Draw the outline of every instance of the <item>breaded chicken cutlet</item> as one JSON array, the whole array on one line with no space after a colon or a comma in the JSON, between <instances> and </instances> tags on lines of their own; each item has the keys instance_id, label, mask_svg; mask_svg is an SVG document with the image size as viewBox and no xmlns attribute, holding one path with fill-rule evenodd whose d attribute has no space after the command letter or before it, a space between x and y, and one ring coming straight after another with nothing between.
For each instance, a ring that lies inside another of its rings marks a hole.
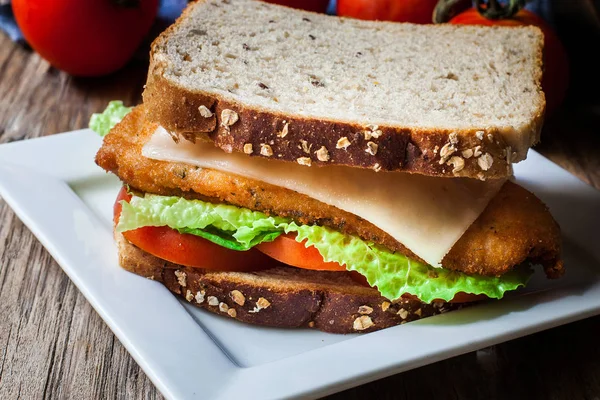
<instances>
[{"instance_id":1,"label":"breaded chicken cutlet","mask_svg":"<svg viewBox=\"0 0 600 400\"><path fill-rule=\"evenodd\" d=\"M401 243L366 220L297 192L258 181L210 169L199 168L181 163L154 160L141 156L142 148L158 126L145 121L143 106L137 106L106 138L96 157L97 164L118 176L124 183L141 192L203 200L215 203L224 203L263 212L267 214L288 217L299 223L321 225L377 243L417 261L423 261ZM442 265L447 269L472 274L499 276L525 262L542 265L548 278L557 278L563 274L563 264L560 258L560 229L544 204L534 195L515 183L507 181L480 216L463 235L442 260Z\"/></svg>"}]
</instances>

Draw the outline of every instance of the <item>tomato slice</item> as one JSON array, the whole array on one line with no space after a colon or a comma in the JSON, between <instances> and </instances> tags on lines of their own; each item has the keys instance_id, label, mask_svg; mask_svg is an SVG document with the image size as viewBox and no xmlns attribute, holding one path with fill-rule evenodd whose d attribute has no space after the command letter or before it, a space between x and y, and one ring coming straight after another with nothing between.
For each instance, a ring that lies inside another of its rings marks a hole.
<instances>
[{"instance_id":1,"label":"tomato slice","mask_svg":"<svg viewBox=\"0 0 600 400\"><path fill-rule=\"evenodd\" d=\"M315 247L305 247L304 242L297 242L295 239L295 234L280 235L275 241L262 243L256 246L257 249L271 257L285 264L305 269L315 270L338 271L346 271L345 265L341 265L335 262L325 262L321 255Z\"/></svg>"},{"instance_id":2,"label":"tomato slice","mask_svg":"<svg viewBox=\"0 0 600 400\"><path fill-rule=\"evenodd\" d=\"M181 265L212 270L229 271L253 271L272 267L276 265L275 261L262 253L253 249L246 251L236 251L224 248L205 239L191 234L183 234L168 227L145 227L123 232L123 236L130 242L141 249L159 258ZM117 223L121 213L121 200L129 201L131 197L124 186L119 193L114 206L114 222Z\"/></svg>"},{"instance_id":3,"label":"tomato slice","mask_svg":"<svg viewBox=\"0 0 600 400\"><path fill-rule=\"evenodd\" d=\"M134 230L123 232L124 237L133 244L145 251L162 259L185 266L224 271L250 271L274 267L278 261L298 268L327 271L346 271L346 267L335 262L326 262L315 247L305 247L304 242L299 243L295 239L295 234L280 235L275 241L262 243L250 250L241 252L227 249L195 235L181 233L168 227L142 227ZM130 201L131 197L124 186L119 193L114 206L114 223L118 222L122 207L121 200ZM486 295L474 295L460 292L449 302L454 303L471 302L486 299ZM354 271L350 271L351 278L359 284L370 287L364 276ZM406 293L403 298L418 300L415 296Z\"/></svg>"}]
</instances>

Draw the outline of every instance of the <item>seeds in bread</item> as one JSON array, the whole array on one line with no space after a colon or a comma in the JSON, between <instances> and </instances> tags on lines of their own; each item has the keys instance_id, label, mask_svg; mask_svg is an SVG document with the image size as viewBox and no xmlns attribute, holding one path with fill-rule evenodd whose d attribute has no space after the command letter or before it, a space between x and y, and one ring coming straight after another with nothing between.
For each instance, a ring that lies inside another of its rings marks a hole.
<instances>
[{"instance_id":1,"label":"seeds in bread","mask_svg":"<svg viewBox=\"0 0 600 400\"><path fill-rule=\"evenodd\" d=\"M357 284L346 273L308 270L283 266L253 273L208 271L194 268L188 268L165 261L143 251L130 243L119 233L114 233L119 251L120 266L131 272L144 277L150 277L166 286L171 292L184 298L191 304L217 314L252 324L284 328L312 328L333 333L365 333L374 331L458 309L462 305L437 302L426 304L414 300L402 299L391 303L381 296L377 290ZM185 294L183 292L176 271L186 274L187 278Z\"/></svg>"},{"instance_id":2,"label":"seeds in bread","mask_svg":"<svg viewBox=\"0 0 600 400\"><path fill-rule=\"evenodd\" d=\"M418 25L354 20L311 13L250 0L206 0L190 5L181 18L154 42L151 54L152 60L144 99L149 118L175 132L207 134L225 151L242 151L245 144L269 143L280 159L292 161L305 156L293 145L303 139L316 150L324 146L329 150L329 159L324 162L311 153L312 164L329 163L373 168L376 163L384 170L405 170L433 175L475 177L481 172L487 177L507 176L510 163L524 159L528 148L539 139L545 104L540 86L543 34L535 27L488 27L445 25ZM433 154L433 149L447 144L452 133L458 138L457 151L472 149L479 140L496 164L482 171L475 159L468 159L460 171L448 166ZM217 122L224 110L231 110L240 117L233 126ZM376 155L364 151L369 141L379 146ZM197 112L201 105L215 115L207 119ZM516 156L507 160L501 153L509 145ZM357 146L336 145L344 137ZM492 140L481 141L479 132L492 135Z\"/></svg>"}]
</instances>

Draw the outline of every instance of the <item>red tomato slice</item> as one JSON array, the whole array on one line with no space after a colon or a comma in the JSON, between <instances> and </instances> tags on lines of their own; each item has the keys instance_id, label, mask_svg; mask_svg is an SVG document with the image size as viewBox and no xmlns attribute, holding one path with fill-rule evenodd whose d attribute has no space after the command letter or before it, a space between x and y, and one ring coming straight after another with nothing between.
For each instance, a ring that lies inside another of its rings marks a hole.
<instances>
[{"instance_id":1,"label":"red tomato slice","mask_svg":"<svg viewBox=\"0 0 600 400\"><path fill-rule=\"evenodd\" d=\"M315 247L305 247L304 242L300 243L295 240L295 234L288 234L280 236L272 242L265 242L256 246L257 249L271 257L285 264L305 269L316 270L339 271L346 271L346 267L335 262L325 262L321 255Z\"/></svg>"},{"instance_id":2,"label":"red tomato slice","mask_svg":"<svg viewBox=\"0 0 600 400\"><path fill-rule=\"evenodd\" d=\"M145 227L123 232L123 236L130 242L141 249L159 258L181 265L212 270L229 271L253 271L272 267L276 265L275 261L256 250L238 251L227 249L195 235L181 233L168 227ZM114 206L114 220L117 224L121 211L121 200L129 201L131 198L124 186L119 193Z\"/></svg>"},{"instance_id":3,"label":"red tomato slice","mask_svg":"<svg viewBox=\"0 0 600 400\"><path fill-rule=\"evenodd\" d=\"M325 262L321 255L315 247L305 247L303 243L296 242L294 234L281 235L272 242L265 242L248 251L240 252L224 248L198 236L180 233L168 227L142 227L134 230L123 232L124 237L133 244L145 251L160 258L185 266L224 271L249 271L273 267L277 264L274 260L299 268L314 270L333 271L346 271L345 265L333 262ZM114 223L118 222L122 207L120 200L130 201L131 197L124 186L119 193L114 206ZM460 292L449 302L456 303L470 302L486 299L485 295L467 294ZM349 275L356 282L362 285L370 287L364 276L352 270ZM419 300L414 296L406 293L403 298Z\"/></svg>"}]
</instances>

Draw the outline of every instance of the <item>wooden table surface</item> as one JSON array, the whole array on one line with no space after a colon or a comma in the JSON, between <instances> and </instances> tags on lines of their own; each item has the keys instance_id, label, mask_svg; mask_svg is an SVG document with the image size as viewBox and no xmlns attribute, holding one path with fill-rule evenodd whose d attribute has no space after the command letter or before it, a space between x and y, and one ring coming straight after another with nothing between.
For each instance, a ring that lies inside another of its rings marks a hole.
<instances>
[{"instance_id":1,"label":"wooden table surface","mask_svg":"<svg viewBox=\"0 0 600 400\"><path fill-rule=\"evenodd\" d=\"M66 398L83 399L154 399L162 396L78 290L42 246L0 198L0 399ZM333 395L331 399L385 398L486 399L509 398L600 399L600 316L539 333L416 369ZM34 53L14 44L0 32L0 143L33 138L86 127L91 113L101 111L109 100L120 99L129 104L139 103L147 66L143 60L135 62L114 75L98 79L75 79L52 68ZM586 182L600 189L600 102L592 96L574 95L560 113L546 123L542 142L536 149ZM575 79L585 93L598 88L591 80Z\"/></svg>"}]
</instances>

